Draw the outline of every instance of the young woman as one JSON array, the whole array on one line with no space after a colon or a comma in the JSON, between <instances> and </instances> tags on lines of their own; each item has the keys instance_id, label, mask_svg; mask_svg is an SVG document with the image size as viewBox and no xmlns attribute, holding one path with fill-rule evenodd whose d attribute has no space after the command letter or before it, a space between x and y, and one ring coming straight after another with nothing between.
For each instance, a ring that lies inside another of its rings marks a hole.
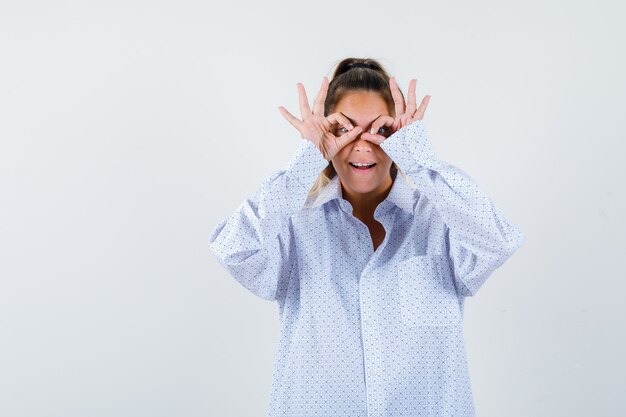
<instances>
[{"instance_id":1,"label":"young woman","mask_svg":"<svg viewBox=\"0 0 626 417\"><path fill-rule=\"evenodd\" d=\"M281 114L300 132L302 139L298 151L286 167L268 176L254 195L243 202L231 216L218 224L209 237L209 244L218 261L236 280L259 297L278 302L280 317L280 338L274 369L268 416L475 416L463 338L462 326L464 298L475 295L486 279L522 245L525 238L464 171L435 157L422 121L430 96L416 106L415 80L410 81L407 104L396 83L376 60L349 58L339 62L330 84L325 76L311 111L303 85L298 83L302 121L280 106Z\"/></svg>"}]
</instances>

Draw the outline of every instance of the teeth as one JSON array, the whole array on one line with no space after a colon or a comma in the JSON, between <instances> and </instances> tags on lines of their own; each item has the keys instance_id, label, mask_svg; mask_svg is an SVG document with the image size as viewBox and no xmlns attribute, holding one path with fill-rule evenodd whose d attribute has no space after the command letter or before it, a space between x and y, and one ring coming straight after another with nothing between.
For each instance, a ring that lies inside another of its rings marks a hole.
<instances>
[{"instance_id":1,"label":"teeth","mask_svg":"<svg viewBox=\"0 0 626 417\"><path fill-rule=\"evenodd\" d=\"M362 166L366 166L370 167L374 165L374 163L369 164L365 163L358 163L352 162L350 163L354 166L360 167Z\"/></svg>"}]
</instances>

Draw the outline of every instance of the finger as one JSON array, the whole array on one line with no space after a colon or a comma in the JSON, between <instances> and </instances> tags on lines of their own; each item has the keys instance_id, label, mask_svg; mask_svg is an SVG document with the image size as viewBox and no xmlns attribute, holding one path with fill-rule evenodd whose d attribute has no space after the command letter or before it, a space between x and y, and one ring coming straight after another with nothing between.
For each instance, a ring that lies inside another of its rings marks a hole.
<instances>
[{"instance_id":1,"label":"finger","mask_svg":"<svg viewBox=\"0 0 626 417\"><path fill-rule=\"evenodd\" d=\"M349 131L338 137L338 148L337 152L343 148L343 147L357 138L359 134L363 133L363 128L359 126L358 126L353 129Z\"/></svg>"},{"instance_id":2,"label":"finger","mask_svg":"<svg viewBox=\"0 0 626 417\"><path fill-rule=\"evenodd\" d=\"M375 119L371 126L369 133L373 135L377 135L379 131L382 127L387 127L389 131L395 119L393 117L386 115L382 115Z\"/></svg>"},{"instance_id":3,"label":"finger","mask_svg":"<svg viewBox=\"0 0 626 417\"><path fill-rule=\"evenodd\" d=\"M396 119L390 116L384 115L376 119L372 124L370 131L362 134L361 138L369 141L378 145L379 145L392 134L395 132L394 125ZM384 134L379 134L381 128L385 128Z\"/></svg>"},{"instance_id":4,"label":"finger","mask_svg":"<svg viewBox=\"0 0 626 417\"><path fill-rule=\"evenodd\" d=\"M297 85L299 96L299 104L301 115L301 117L303 120L307 118L311 115L311 111L306 93L305 89L302 83L298 82Z\"/></svg>"},{"instance_id":5,"label":"finger","mask_svg":"<svg viewBox=\"0 0 626 417\"><path fill-rule=\"evenodd\" d=\"M377 145L380 145L383 141L387 139L387 137L379 135L373 135L368 132L364 132L361 136L361 138Z\"/></svg>"},{"instance_id":6,"label":"finger","mask_svg":"<svg viewBox=\"0 0 626 417\"><path fill-rule=\"evenodd\" d=\"M411 118L412 116L416 110L416 79L412 79L410 82L408 90L408 102L407 107L405 113L407 113Z\"/></svg>"},{"instance_id":7,"label":"finger","mask_svg":"<svg viewBox=\"0 0 626 417\"><path fill-rule=\"evenodd\" d=\"M395 115L397 116L403 114L405 106L404 99L400 91L396 81L395 77L390 77L390 86L391 92L395 105Z\"/></svg>"},{"instance_id":8,"label":"finger","mask_svg":"<svg viewBox=\"0 0 626 417\"><path fill-rule=\"evenodd\" d=\"M303 122L291 114L287 109L282 106L277 107L281 113L289 123L299 131L301 126Z\"/></svg>"},{"instance_id":9,"label":"finger","mask_svg":"<svg viewBox=\"0 0 626 417\"><path fill-rule=\"evenodd\" d=\"M423 99L419 107L416 112L414 119L418 119L420 120L423 118L431 96L430 95L426 95Z\"/></svg>"},{"instance_id":10,"label":"finger","mask_svg":"<svg viewBox=\"0 0 626 417\"><path fill-rule=\"evenodd\" d=\"M348 144L357 138L359 134L363 131L362 127L357 126L357 127L339 136L327 132L324 136L325 140L320 141L320 145L322 153L327 160L332 160L333 157L338 153ZM335 149L330 154L329 149L328 141L333 141Z\"/></svg>"},{"instance_id":11,"label":"finger","mask_svg":"<svg viewBox=\"0 0 626 417\"><path fill-rule=\"evenodd\" d=\"M324 104L328 89L328 84L329 84L328 80L326 76L324 76L322 82L321 86L315 101L313 109L313 114L318 115L324 115Z\"/></svg>"},{"instance_id":12,"label":"finger","mask_svg":"<svg viewBox=\"0 0 626 417\"><path fill-rule=\"evenodd\" d=\"M326 117L327 120L334 125L335 124L339 124L343 126L348 130L352 130L354 127L346 116L339 112L336 112Z\"/></svg>"}]
</instances>

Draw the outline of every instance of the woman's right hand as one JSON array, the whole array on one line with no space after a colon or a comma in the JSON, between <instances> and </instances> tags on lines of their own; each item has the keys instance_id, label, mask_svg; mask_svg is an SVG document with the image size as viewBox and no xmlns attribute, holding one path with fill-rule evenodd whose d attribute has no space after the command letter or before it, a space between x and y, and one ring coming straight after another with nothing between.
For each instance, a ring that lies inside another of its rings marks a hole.
<instances>
[{"instance_id":1,"label":"woman's right hand","mask_svg":"<svg viewBox=\"0 0 626 417\"><path fill-rule=\"evenodd\" d=\"M281 105L278 109L291 125L295 127L300 133L302 138L306 139L314 143L325 159L329 161L346 145L352 141L362 132L363 128L358 126L354 128L346 117L340 113L334 113L326 117L324 115L324 104L329 84L328 79L324 76L320 90L314 103L313 112L311 112L304 87L301 83L297 83L302 121L294 116ZM346 128L347 132L340 136L335 136L336 125L340 125Z\"/></svg>"}]
</instances>

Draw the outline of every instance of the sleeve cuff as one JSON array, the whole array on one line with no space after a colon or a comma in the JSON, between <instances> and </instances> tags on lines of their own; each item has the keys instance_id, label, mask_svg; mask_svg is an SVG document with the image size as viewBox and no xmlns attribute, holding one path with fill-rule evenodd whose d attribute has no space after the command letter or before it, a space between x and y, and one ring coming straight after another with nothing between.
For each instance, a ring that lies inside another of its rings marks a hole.
<instances>
[{"instance_id":1,"label":"sleeve cuff","mask_svg":"<svg viewBox=\"0 0 626 417\"><path fill-rule=\"evenodd\" d=\"M379 145L385 152L396 164L403 172L414 171L419 166L433 167L437 165L436 157L426 133L423 120L417 120L395 132Z\"/></svg>"},{"instance_id":2,"label":"sleeve cuff","mask_svg":"<svg viewBox=\"0 0 626 417\"><path fill-rule=\"evenodd\" d=\"M329 163L323 156L317 147L309 140L302 138L296 153L288 163L286 168L290 178L298 184L311 187L323 169L327 167Z\"/></svg>"}]
</instances>

